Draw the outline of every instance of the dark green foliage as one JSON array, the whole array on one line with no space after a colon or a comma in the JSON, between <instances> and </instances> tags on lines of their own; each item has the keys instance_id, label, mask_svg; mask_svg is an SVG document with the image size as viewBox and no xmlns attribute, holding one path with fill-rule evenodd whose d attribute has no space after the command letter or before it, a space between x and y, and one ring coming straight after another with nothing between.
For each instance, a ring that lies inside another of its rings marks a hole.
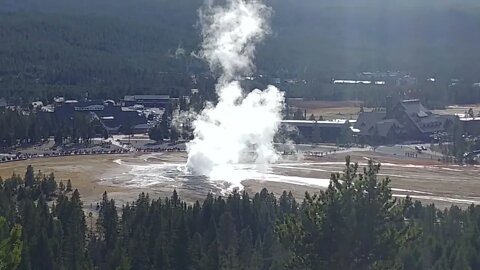
<instances>
[{"instance_id":1,"label":"dark green foliage","mask_svg":"<svg viewBox=\"0 0 480 270\"><path fill-rule=\"evenodd\" d=\"M20 145L41 143L49 138L49 136L54 136L55 144L60 145L67 141L75 143L81 142L88 144L95 135L101 135L105 130L102 125L98 120L93 120L86 114L77 113L74 117L73 121L67 120L57 120L54 115L50 113L44 113L33 111L25 111L14 109L7 109L0 112L0 148L3 148Z\"/></svg>"},{"instance_id":2,"label":"dark green foliage","mask_svg":"<svg viewBox=\"0 0 480 270\"><path fill-rule=\"evenodd\" d=\"M75 190L67 195L56 186L54 174L47 176L38 174L28 188L24 188L27 181L15 175L0 183L0 217L0 244L0 269L39 269L237 269L241 270L300 269L480 269L480 207L474 205L462 210L456 206L440 211L432 205L425 206L408 198L399 202L392 198L388 179L377 179L379 165L372 163L360 173L358 166L347 159L347 166L342 174L332 174L330 187L314 196L307 194L302 204L298 204L291 193L284 192L278 199L265 189L251 198L247 193L235 191L226 197L215 197L210 193L202 203L186 204L174 190L171 197L163 199L151 199L143 192L135 202L126 204L120 210L105 192L97 213L88 215L88 229L79 192ZM34 171L28 167L25 179ZM50 206L46 203L56 197L55 203ZM96 214L96 226L92 220Z\"/></svg>"},{"instance_id":3,"label":"dark green foliage","mask_svg":"<svg viewBox=\"0 0 480 270\"><path fill-rule=\"evenodd\" d=\"M155 141L157 142L161 142L163 141L165 137L165 133L169 131L168 130L164 130L162 126L160 125L156 125L156 126L149 129L148 134L150 139Z\"/></svg>"},{"instance_id":4,"label":"dark green foliage","mask_svg":"<svg viewBox=\"0 0 480 270\"><path fill-rule=\"evenodd\" d=\"M72 186L71 181L72 180L68 179L66 187L66 192L71 192L72 190Z\"/></svg>"},{"instance_id":5,"label":"dark green foliage","mask_svg":"<svg viewBox=\"0 0 480 270\"><path fill-rule=\"evenodd\" d=\"M164 139L169 138L171 142L176 142L180 137L182 135L186 138L189 136L185 134L181 134L177 128L173 123L172 119L173 107L171 104L165 111L162 115L161 120L158 124L153 127L149 129L148 134L150 139L161 143ZM186 126L182 123L181 130L180 131L191 132L190 128ZM179 110L182 110L181 106ZM180 100L184 100L183 98Z\"/></svg>"},{"instance_id":6,"label":"dark green foliage","mask_svg":"<svg viewBox=\"0 0 480 270\"><path fill-rule=\"evenodd\" d=\"M351 145L354 141L354 137L352 132L350 128L350 124L347 122L342 126L341 131L337 139L337 145L343 146L347 146Z\"/></svg>"},{"instance_id":7,"label":"dark green foliage","mask_svg":"<svg viewBox=\"0 0 480 270\"><path fill-rule=\"evenodd\" d=\"M6 222L5 218L0 216L0 269L2 270L13 269L17 268L21 260L22 245L23 245L21 237L22 235L22 228L19 224L14 225L8 235L6 231L5 232Z\"/></svg>"},{"instance_id":8,"label":"dark green foliage","mask_svg":"<svg viewBox=\"0 0 480 270\"><path fill-rule=\"evenodd\" d=\"M296 120L305 120L304 110L303 112L301 109L297 109L294 113L293 115L293 119Z\"/></svg>"},{"instance_id":9,"label":"dark green foliage","mask_svg":"<svg viewBox=\"0 0 480 270\"><path fill-rule=\"evenodd\" d=\"M191 74L202 74L207 66L189 53L198 51L200 42L197 11L204 1L184 0L95 1L45 0L41 2L25 0L20 3L4 1L0 7L0 95L25 105L34 100L51 101L55 95L64 95L71 98L84 98L87 91L90 98L119 98L126 94L154 93L169 94L179 97L189 93L191 88L197 88L202 92L213 91L213 86L197 77L196 85L192 85ZM417 88L429 106L438 106L448 102L472 103L480 101L480 92L471 84L479 80L480 63L477 48L479 37L477 33L479 4L474 0L424 0L387 1L379 0L307 0L293 1L279 0L266 3L274 10L271 22L272 34L257 48L257 71L270 77L291 78L307 78L308 84L285 85L288 96L336 99L361 99L378 105L389 90L382 86L363 85L343 88L331 85L331 78L353 78L357 72L368 71L404 70L412 73L420 79ZM434 75L439 83L427 85L424 79ZM465 80L449 87L449 81L452 77ZM207 100L211 100L212 96L205 94Z\"/></svg>"},{"instance_id":10,"label":"dark green foliage","mask_svg":"<svg viewBox=\"0 0 480 270\"><path fill-rule=\"evenodd\" d=\"M377 181L376 175L380 167L370 162L369 167L364 170L363 174L357 173L358 167L347 159L347 167L343 174L332 174L331 182L327 190L313 196L307 195L302 206L304 213L297 218L289 220L281 226L280 232L283 240L289 245L295 256L292 263L311 269L315 269L315 265L322 266L328 269L357 269L392 268L396 253L400 247L398 240L402 236L398 228L403 222L402 212L394 208L395 202L388 187L388 179Z\"/></svg>"},{"instance_id":11,"label":"dark green foliage","mask_svg":"<svg viewBox=\"0 0 480 270\"><path fill-rule=\"evenodd\" d=\"M35 180L34 172L33 171L33 167L30 165L28 165L27 168L24 179L25 183L25 187L33 187Z\"/></svg>"},{"instance_id":12,"label":"dark green foliage","mask_svg":"<svg viewBox=\"0 0 480 270\"><path fill-rule=\"evenodd\" d=\"M18 267L8 267L4 269L88 269L90 264L85 247L85 236L86 231L83 211L78 191L73 193L70 199L58 190L53 173L47 176L40 174L34 175L33 168L29 165L24 180L15 175L11 178L6 179L0 189L0 198L9 198L0 201L0 216L5 216L7 228L16 232L18 238L21 231L21 240L15 249L12 245L12 255L18 256ZM49 206L47 201L52 201L55 196L57 199L55 205Z\"/></svg>"},{"instance_id":13,"label":"dark green foliage","mask_svg":"<svg viewBox=\"0 0 480 270\"><path fill-rule=\"evenodd\" d=\"M46 115L39 116L35 113L30 113L30 115L24 115L21 111L7 109L0 112L0 147L7 147L12 145L30 143L37 143L44 139L48 138L51 130L54 130L54 123L51 118Z\"/></svg>"},{"instance_id":14,"label":"dark green foliage","mask_svg":"<svg viewBox=\"0 0 480 270\"><path fill-rule=\"evenodd\" d=\"M124 123L121 127L120 125L119 131L124 134L127 135L132 135L133 133L133 129L131 124L129 123Z\"/></svg>"}]
</instances>

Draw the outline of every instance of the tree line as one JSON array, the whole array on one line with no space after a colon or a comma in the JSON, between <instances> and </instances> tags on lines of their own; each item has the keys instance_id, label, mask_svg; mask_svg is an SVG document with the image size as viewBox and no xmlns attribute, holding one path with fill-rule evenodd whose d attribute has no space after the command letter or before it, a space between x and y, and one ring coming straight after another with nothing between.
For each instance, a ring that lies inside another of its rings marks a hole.
<instances>
[{"instance_id":1,"label":"tree line","mask_svg":"<svg viewBox=\"0 0 480 270\"><path fill-rule=\"evenodd\" d=\"M325 190L313 195L307 193L302 201L297 201L291 193L284 192L279 198L265 189L251 197L247 192L236 191L224 197L208 194L203 202L187 203L174 191L171 197L154 199L143 193L133 202L119 206L105 192L94 213L84 213L79 192L56 181L55 176L38 173L29 165L24 177L15 175L0 182L0 269L410 269L479 269L480 265L480 207L472 205L465 209L454 206L443 210L407 198L401 201L394 200L389 185L389 179L378 179L379 164L371 162L362 170L348 159L344 172L332 174L330 186Z\"/></svg>"},{"instance_id":2,"label":"tree line","mask_svg":"<svg viewBox=\"0 0 480 270\"><path fill-rule=\"evenodd\" d=\"M38 112L34 110L25 110L17 108L13 109L6 109L0 112L0 147L5 149L14 146L30 144L30 145L42 142L46 140L50 137L54 137L55 143L59 145L66 143L82 143L89 144L94 137L107 137L108 133L98 119L93 119L86 114L82 113L76 113L72 119L58 119L54 113L48 113Z\"/></svg>"},{"instance_id":3,"label":"tree line","mask_svg":"<svg viewBox=\"0 0 480 270\"><path fill-rule=\"evenodd\" d=\"M31 145L43 142L52 137L57 145L61 145L67 143L82 143L87 145L91 142L93 138L102 138L107 139L110 134L101 121L101 120L85 112L75 112L72 116L67 118L62 115L55 113L43 112L35 108L8 107L0 111L0 147L4 149L21 145ZM149 130L150 139L161 142L165 139L176 142L179 138L190 139L192 135L191 119L186 118L179 121L173 118L181 119L182 115L187 115L191 112L199 112L204 108L206 103L213 101L206 98L213 99L213 91L208 95L196 93L188 97L183 96L177 100L174 100L166 107L160 119L154 119L151 114L148 119L151 121L156 120L157 124ZM119 132L128 135L132 134L132 126L126 121L119 129Z\"/></svg>"},{"instance_id":4,"label":"tree line","mask_svg":"<svg viewBox=\"0 0 480 270\"><path fill-rule=\"evenodd\" d=\"M306 97L332 100L357 99L365 101L367 106L380 106L390 90L382 86L344 86L332 85L332 78L351 78L362 71L406 71L424 81L413 87L403 87L401 93L419 89L426 104L432 107L440 106L446 102L469 103L480 100L477 82L479 70L477 47L479 37L476 33L478 3L470 0L460 4L445 0L387 2L379 0L353 1L325 1L304 0L296 2L271 1L267 4L275 11L271 21L272 34L257 48L257 72L267 78L274 78L306 80L308 84L298 83L281 85L289 97ZM10 3L0 6L0 97L9 98L13 104L26 104L37 99L50 102L55 95L63 95L69 98L85 97L87 91L89 98L117 99L127 94L168 94L178 97L189 93L191 88L206 89L198 80L208 71L207 65L190 53L199 51L200 35L197 10L202 6L201 1L183 0L174 1L166 0L156 1L142 0L135 4L125 0L115 1L74 1L44 0L40 6L36 1L25 0L21 4ZM432 84L424 80L433 76L437 80ZM459 83L451 84L450 79L459 78ZM450 50L455 47L463 48L463 50ZM305 20L297 20L298 15ZM410 31L413 23L415 31ZM435 10L429 9L434 4Z\"/></svg>"}]
</instances>

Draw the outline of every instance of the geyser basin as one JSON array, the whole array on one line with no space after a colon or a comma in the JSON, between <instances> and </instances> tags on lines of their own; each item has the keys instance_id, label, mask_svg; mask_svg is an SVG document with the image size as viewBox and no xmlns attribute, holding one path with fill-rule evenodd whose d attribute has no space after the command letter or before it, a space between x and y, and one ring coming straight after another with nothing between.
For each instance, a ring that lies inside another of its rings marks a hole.
<instances>
[{"instance_id":1,"label":"geyser basin","mask_svg":"<svg viewBox=\"0 0 480 270\"><path fill-rule=\"evenodd\" d=\"M195 176L187 173L185 169L186 153L162 153L150 155L134 155L119 158L101 178L99 184L111 186L120 193L116 198L121 198L127 191L133 201L140 191L150 193L152 197L162 196L170 196L172 191L176 189L182 197L192 200L203 199L207 193L212 192L219 195L228 193L235 188L244 188L251 193L258 192L265 186L269 191L279 194L284 190L291 191L300 199L305 191L317 192L327 186L331 172L341 172L344 168L344 159L346 155L352 155L352 160L360 162L359 166L365 166L368 158L378 159L379 152L352 149L338 152L326 158L305 158L305 160L282 160L269 166L266 170L257 168L251 164L236 164L232 166L231 177L223 179L213 179L203 176ZM471 166L465 167L440 164L434 161L405 160L381 155L383 161L379 177L390 177L392 181L393 192L397 196L409 195L414 198L437 203L447 203L466 204L475 202L480 204L479 191L480 181L480 166ZM99 192L105 190L101 187Z\"/></svg>"},{"instance_id":2,"label":"geyser basin","mask_svg":"<svg viewBox=\"0 0 480 270\"><path fill-rule=\"evenodd\" d=\"M213 178L206 176L195 175L190 173L183 162L179 162L177 154L163 153L139 156L141 157L131 157L121 158L114 161L121 169L107 173L102 177L101 184L120 186L131 188L145 188L149 189L162 188L179 188L191 190L201 190L206 192L212 192L218 194L225 194L237 189L242 190L244 187L241 181L250 180L264 181L323 187L327 187L329 182L328 178L315 178L302 176L302 163L282 163L272 164L266 167L258 164L246 163L229 164L218 175L229 175L229 177L221 178ZM300 174L290 174L296 170L300 171Z\"/></svg>"}]
</instances>

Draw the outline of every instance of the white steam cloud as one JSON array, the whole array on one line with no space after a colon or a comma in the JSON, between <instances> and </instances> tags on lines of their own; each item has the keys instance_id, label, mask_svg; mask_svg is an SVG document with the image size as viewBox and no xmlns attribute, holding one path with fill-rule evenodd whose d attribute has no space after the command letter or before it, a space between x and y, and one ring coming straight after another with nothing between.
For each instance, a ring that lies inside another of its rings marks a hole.
<instances>
[{"instance_id":1,"label":"white steam cloud","mask_svg":"<svg viewBox=\"0 0 480 270\"><path fill-rule=\"evenodd\" d=\"M200 18L203 40L201 56L208 61L211 69L221 74L216 87L218 102L215 106L209 103L193 123L195 138L187 145L188 155L187 168L195 174L208 176L211 180L228 180L235 177L233 166L244 163L254 164L260 168L276 161L278 156L273 146L273 138L279 126L284 99L283 94L273 85L262 91L257 89L245 95L238 80L239 76L250 75L254 67L253 60L256 43L262 40L269 30L267 24L271 11L262 2L253 0L226 0L226 4L222 6L209 3L207 9L200 12Z\"/></svg>"}]
</instances>

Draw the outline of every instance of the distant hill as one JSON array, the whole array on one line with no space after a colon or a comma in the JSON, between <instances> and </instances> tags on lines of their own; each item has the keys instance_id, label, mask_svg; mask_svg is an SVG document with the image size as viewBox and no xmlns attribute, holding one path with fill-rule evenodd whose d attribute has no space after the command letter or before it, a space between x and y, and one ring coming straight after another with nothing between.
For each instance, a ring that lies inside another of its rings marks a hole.
<instances>
[{"instance_id":1,"label":"distant hill","mask_svg":"<svg viewBox=\"0 0 480 270\"><path fill-rule=\"evenodd\" d=\"M158 93L183 93L191 87L187 71L192 68L190 53L197 50L200 42L196 11L203 3L199 0L0 0L0 96L29 98L36 97L47 98L60 93L77 96L86 92L95 97L113 96L117 97L127 93L153 92ZM277 76L296 76L328 79L367 70L406 70L422 76L480 80L480 54L477 49L480 42L480 0L408 0L396 1L374 0L268 0L274 11L272 22L272 34L258 49L256 62L259 72ZM198 64L194 68L202 70Z\"/></svg>"},{"instance_id":2,"label":"distant hill","mask_svg":"<svg viewBox=\"0 0 480 270\"><path fill-rule=\"evenodd\" d=\"M457 1L451 0L408 0L396 1L374 0L271 0L275 13L273 28L275 36L269 40L260 54L260 65L264 67L275 62L275 68L286 67L300 71L311 70L311 74L338 74L366 70L404 70L427 76L451 76L464 77L479 76L480 58L477 45L480 39L480 1L468 0Z\"/></svg>"}]
</instances>

